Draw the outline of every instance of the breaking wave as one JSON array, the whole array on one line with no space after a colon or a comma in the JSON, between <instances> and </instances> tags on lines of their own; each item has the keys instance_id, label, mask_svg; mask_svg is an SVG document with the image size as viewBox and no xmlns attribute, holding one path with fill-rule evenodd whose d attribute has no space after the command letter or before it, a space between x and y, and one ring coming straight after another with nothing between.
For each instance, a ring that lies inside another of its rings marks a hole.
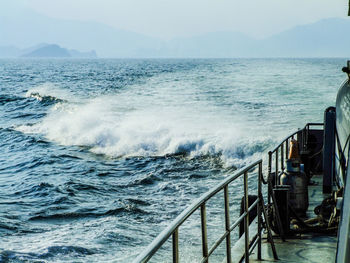
<instances>
[{"instance_id":1,"label":"breaking wave","mask_svg":"<svg viewBox=\"0 0 350 263\"><path fill-rule=\"evenodd\" d=\"M34 98L39 101L43 103L49 103L66 102L72 99L74 97L69 92L59 88L52 83L44 83L46 84L39 85L33 88L28 90L25 95L25 97L30 98Z\"/></svg>"},{"instance_id":2,"label":"breaking wave","mask_svg":"<svg viewBox=\"0 0 350 263\"><path fill-rule=\"evenodd\" d=\"M87 147L93 153L106 155L111 157L160 156L182 155L192 158L200 156L219 155L226 165L239 164L244 160L254 158L268 147L271 142L268 138L252 139L246 136L243 128L237 127L233 122L204 109L193 111L189 108L176 109L153 106L152 108L141 108L131 107L116 96L110 97L100 97L90 100L85 103L70 103L60 104L61 107L53 107L48 115L41 122L34 125L17 127L21 132L42 134L49 140L64 145L73 145Z\"/></svg>"}]
</instances>

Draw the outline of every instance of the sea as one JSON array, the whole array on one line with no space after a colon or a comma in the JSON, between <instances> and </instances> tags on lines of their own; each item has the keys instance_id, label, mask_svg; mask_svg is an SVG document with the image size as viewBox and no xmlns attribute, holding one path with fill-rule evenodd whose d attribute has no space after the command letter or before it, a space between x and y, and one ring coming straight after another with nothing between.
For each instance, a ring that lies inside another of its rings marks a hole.
<instances>
[{"instance_id":1,"label":"sea","mask_svg":"<svg viewBox=\"0 0 350 263\"><path fill-rule=\"evenodd\" d=\"M323 122L324 109L334 105L337 91L346 76L340 70L346 63L346 58L314 58L304 59L275 59L4 59L0 59L0 262L131 262L178 215L197 198L241 167L261 158L266 161L266 153L288 135L309 122ZM195 215L192 224L179 230L181 260L191 263L201 252L199 231L195 226L201 222ZM222 203L216 201L208 220L208 239L217 234L215 228L223 218L217 211ZM239 201L242 196L239 182L230 191L230 211L234 217L239 213ZM154 262L171 262L171 253L163 248L164 255L158 256Z\"/></svg>"}]
</instances>

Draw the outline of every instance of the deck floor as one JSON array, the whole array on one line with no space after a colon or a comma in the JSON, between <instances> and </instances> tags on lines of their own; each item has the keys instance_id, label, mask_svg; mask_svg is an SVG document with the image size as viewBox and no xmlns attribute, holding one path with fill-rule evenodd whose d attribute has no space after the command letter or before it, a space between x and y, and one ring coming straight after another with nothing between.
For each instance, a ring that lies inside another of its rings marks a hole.
<instances>
[{"instance_id":1,"label":"deck floor","mask_svg":"<svg viewBox=\"0 0 350 263\"><path fill-rule=\"evenodd\" d=\"M286 238L284 243L277 235L274 239L278 257L279 258L278 262L299 262L297 263L306 262L335 262L335 257L337 245L337 237L324 234L299 234L301 235ZM314 208L322 203L323 199L329 196L322 193L322 175L316 175L311 178L316 183L313 185L309 185L309 208L307 214L309 218L315 218ZM265 238L262 244L262 262L276 262L273 258L271 247ZM256 248L250 258L250 261L256 262Z\"/></svg>"},{"instance_id":2,"label":"deck floor","mask_svg":"<svg viewBox=\"0 0 350 263\"><path fill-rule=\"evenodd\" d=\"M256 260L256 250L250 257L250 261L255 262L294 262L298 263L303 262L313 262L317 263L324 262L326 263L335 261L336 241L336 237L322 236L309 236L305 235L299 238L287 239L285 242L275 239L275 244L277 252L279 259L278 261L274 260L271 248L269 243L263 241L262 248L262 260L260 261Z\"/></svg>"},{"instance_id":3,"label":"deck floor","mask_svg":"<svg viewBox=\"0 0 350 263\"><path fill-rule=\"evenodd\" d=\"M286 238L285 243L278 237L273 236L277 252L279 258L278 262L312 262L318 263L323 262L334 262L335 260L337 241L337 237L324 234L299 234L301 235ZM312 179L315 183L315 185L309 185L309 208L307 214L309 218L317 217L314 213L314 208L318 205L322 203L323 199L329 196L322 193L322 175L315 175ZM273 258L271 247L265 238L262 244L262 262L276 262ZM255 262L261 262L261 261L256 260L257 249L255 249L250 257L250 261Z\"/></svg>"}]
</instances>

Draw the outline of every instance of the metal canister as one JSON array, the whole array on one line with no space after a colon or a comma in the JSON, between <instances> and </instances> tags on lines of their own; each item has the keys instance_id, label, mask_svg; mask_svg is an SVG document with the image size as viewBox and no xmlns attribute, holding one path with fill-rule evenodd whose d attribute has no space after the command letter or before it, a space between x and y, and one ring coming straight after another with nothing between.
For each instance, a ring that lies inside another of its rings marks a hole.
<instances>
[{"instance_id":1,"label":"metal canister","mask_svg":"<svg viewBox=\"0 0 350 263\"><path fill-rule=\"evenodd\" d=\"M283 185L289 185L290 187L290 191L289 202L291 206L299 216L303 216L305 215L309 205L308 194L308 180L306 175L302 172L286 172L281 175L280 180L280 184Z\"/></svg>"}]
</instances>

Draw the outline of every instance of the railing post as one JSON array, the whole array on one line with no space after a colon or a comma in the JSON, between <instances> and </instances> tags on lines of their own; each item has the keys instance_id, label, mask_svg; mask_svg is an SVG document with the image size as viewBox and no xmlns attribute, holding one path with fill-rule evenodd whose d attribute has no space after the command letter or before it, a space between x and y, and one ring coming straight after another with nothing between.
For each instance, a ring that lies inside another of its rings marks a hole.
<instances>
[{"instance_id":1,"label":"railing post","mask_svg":"<svg viewBox=\"0 0 350 263\"><path fill-rule=\"evenodd\" d=\"M208 246L207 233L206 216L206 205L204 202L201 206L201 222L202 240L202 252L203 258L205 258L204 262L207 263L208 263Z\"/></svg>"},{"instance_id":2,"label":"railing post","mask_svg":"<svg viewBox=\"0 0 350 263\"><path fill-rule=\"evenodd\" d=\"M178 263L179 261L179 254L178 237L178 229L177 227L175 231L172 235L172 239L173 255L172 253L173 257L173 261L174 263Z\"/></svg>"},{"instance_id":3,"label":"railing post","mask_svg":"<svg viewBox=\"0 0 350 263\"><path fill-rule=\"evenodd\" d=\"M257 210L258 216L258 250L257 259L260 260L261 260L261 238L262 226L261 209L262 211L261 204L263 203L262 200L259 200L258 205L258 212ZM260 199L262 195L262 160L259 164L258 179L258 198Z\"/></svg>"},{"instance_id":4,"label":"railing post","mask_svg":"<svg viewBox=\"0 0 350 263\"><path fill-rule=\"evenodd\" d=\"M275 155L275 186L279 185L278 184L278 158L279 146L276 150Z\"/></svg>"},{"instance_id":5,"label":"railing post","mask_svg":"<svg viewBox=\"0 0 350 263\"><path fill-rule=\"evenodd\" d=\"M305 148L306 150L306 146L308 141L309 131L310 133L309 129L310 131L310 126L308 123L307 128L305 139Z\"/></svg>"},{"instance_id":6,"label":"railing post","mask_svg":"<svg viewBox=\"0 0 350 263\"><path fill-rule=\"evenodd\" d=\"M230 224L229 205L229 197L228 190L228 186L227 184L224 188L225 209L225 229L228 233L226 237L226 253L227 263L231 263L231 245L230 228Z\"/></svg>"},{"instance_id":7,"label":"railing post","mask_svg":"<svg viewBox=\"0 0 350 263\"><path fill-rule=\"evenodd\" d=\"M244 219L244 224L245 242L245 262L248 263L249 261L249 220L249 215L248 210L249 206L248 197L248 176L247 172L248 171L244 172L244 208L246 215Z\"/></svg>"},{"instance_id":8,"label":"railing post","mask_svg":"<svg viewBox=\"0 0 350 263\"><path fill-rule=\"evenodd\" d=\"M268 176L267 180L269 181L271 178L272 161L272 153L270 150L268 153ZM271 196L270 194L272 190L270 186L270 184L268 184L268 204L272 203L271 202Z\"/></svg>"},{"instance_id":9,"label":"railing post","mask_svg":"<svg viewBox=\"0 0 350 263\"><path fill-rule=\"evenodd\" d=\"M281 171L284 171L284 147L283 149L284 144L282 142L281 147Z\"/></svg>"},{"instance_id":10,"label":"railing post","mask_svg":"<svg viewBox=\"0 0 350 263\"><path fill-rule=\"evenodd\" d=\"M306 131L305 133L306 129L306 125L302 130L301 137L302 135L302 144L301 142L302 147L301 150L305 150L305 141L306 137L305 139L306 135Z\"/></svg>"}]
</instances>

